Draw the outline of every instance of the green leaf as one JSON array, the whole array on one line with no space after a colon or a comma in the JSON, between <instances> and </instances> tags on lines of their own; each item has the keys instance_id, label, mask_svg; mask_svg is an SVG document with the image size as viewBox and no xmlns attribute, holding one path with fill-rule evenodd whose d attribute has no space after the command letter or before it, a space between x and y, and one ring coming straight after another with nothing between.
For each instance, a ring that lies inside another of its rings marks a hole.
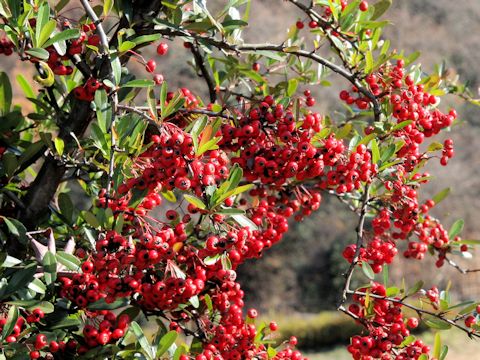
<instances>
[{"instance_id":1,"label":"green leaf","mask_svg":"<svg viewBox=\"0 0 480 360\"><path fill-rule=\"evenodd\" d=\"M82 214L83 219L90 225L94 228L98 228L100 227L100 223L99 222L93 213L87 211L83 211Z\"/></svg>"},{"instance_id":2,"label":"green leaf","mask_svg":"<svg viewBox=\"0 0 480 360\"><path fill-rule=\"evenodd\" d=\"M206 206L201 199L193 195L185 194L184 193L184 198L191 204L195 206L200 209L206 209Z\"/></svg>"},{"instance_id":3,"label":"green leaf","mask_svg":"<svg viewBox=\"0 0 480 360\"><path fill-rule=\"evenodd\" d=\"M459 234L460 234L463 229L464 225L464 220L462 219L458 219L460 220L455 221L453 225L450 227L448 235L449 235L449 239L452 239Z\"/></svg>"},{"instance_id":4,"label":"green leaf","mask_svg":"<svg viewBox=\"0 0 480 360\"><path fill-rule=\"evenodd\" d=\"M80 35L80 31L77 29L68 29L56 34L45 42L43 45L44 49L45 48L59 42L68 40L73 39L77 39Z\"/></svg>"},{"instance_id":5,"label":"green leaf","mask_svg":"<svg viewBox=\"0 0 480 360\"><path fill-rule=\"evenodd\" d=\"M59 251L56 253L56 257L57 261L68 269L74 271L78 272L80 269L80 261L78 258L71 254L67 253L63 251Z\"/></svg>"},{"instance_id":6,"label":"green leaf","mask_svg":"<svg viewBox=\"0 0 480 360\"><path fill-rule=\"evenodd\" d=\"M103 133L107 133L110 129L112 118L112 110L110 102L108 101L108 97L106 92L104 89L100 89L95 92L95 96L94 101L95 102L97 119L99 128L101 129Z\"/></svg>"},{"instance_id":7,"label":"green leaf","mask_svg":"<svg viewBox=\"0 0 480 360\"><path fill-rule=\"evenodd\" d=\"M28 240L27 235L26 236L27 231L26 227L19 221L17 219L11 218L2 217L10 233L16 237L22 244L26 244Z\"/></svg>"},{"instance_id":8,"label":"green leaf","mask_svg":"<svg viewBox=\"0 0 480 360\"><path fill-rule=\"evenodd\" d=\"M34 300L36 299L32 300L21 300L11 301L7 302L7 304L14 305L23 308L30 311L36 308L38 308L42 310L46 314L54 312L54 307L52 303L45 301Z\"/></svg>"},{"instance_id":9,"label":"green leaf","mask_svg":"<svg viewBox=\"0 0 480 360\"><path fill-rule=\"evenodd\" d=\"M370 280L374 280L375 276L375 274L369 263L364 261L364 262L361 263L362 270L366 277L370 279Z\"/></svg>"},{"instance_id":10,"label":"green leaf","mask_svg":"<svg viewBox=\"0 0 480 360\"><path fill-rule=\"evenodd\" d=\"M402 122L401 122L396 125L392 127L391 132L394 132L404 128L405 127L409 125L414 121L410 120L407 120Z\"/></svg>"},{"instance_id":11,"label":"green leaf","mask_svg":"<svg viewBox=\"0 0 480 360\"><path fill-rule=\"evenodd\" d=\"M246 216L244 215L231 215L232 218L241 226L250 228L252 230L258 230L258 229L257 225Z\"/></svg>"},{"instance_id":12,"label":"green leaf","mask_svg":"<svg viewBox=\"0 0 480 360\"><path fill-rule=\"evenodd\" d=\"M444 189L435 195L432 199L433 200L435 204L437 204L439 203L449 195L451 191L451 188L446 188Z\"/></svg>"},{"instance_id":13,"label":"green leaf","mask_svg":"<svg viewBox=\"0 0 480 360\"><path fill-rule=\"evenodd\" d=\"M448 352L449 349L447 345L443 345L442 349L440 353L440 355L438 359L441 360L442 360L446 359Z\"/></svg>"},{"instance_id":14,"label":"green leaf","mask_svg":"<svg viewBox=\"0 0 480 360\"><path fill-rule=\"evenodd\" d=\"M444 148L443 144L442 144L438 142L433 142L428 146L427 150L428 152L432 152L436 151L441 150Z\"/></svg>"},{"instance_id":15,"label":"green leaf","mask_svg":"<svg viewBox=\"0 0 480 360\"><path fill-rule=\"evenodd\" d=\"M415 294L424 286L424 282L422 280L418 280L411 288L409 288L407 292L407 296L410 296Z\"/></svg>"},{"instance_id":16,"label":"green leaf","mask_svg":"<svg viewBox=\"0 0 480 360\"><path fill-rule=\"evenodd\" d=\"M56 257L52 252L48 251L47 251L42 261L44 271L44 275L45 281L47 285L54 283L57 277L57 261Z\"/></svg>"},{"instance_id":17,"label":"green leaf","mask_svg":"<svg viewBox=\"0 0 480 360\"><path fill-rule=\"evenodd\" d=\"M337 140L338 139L342 139L347 137L350 133L353 127L352 123L348 122L350 123L347 123L339 129L336 133Z\"/></svg>"},{"instance_id":18,"label":"green leaf","mask_svg":"<svg viewBox=\"0 0 480 360\"><path fill-rule=\"evenodd\" d=\"M142 35L131 40L137 45L145 43L149 43L154 42L161 39L162 37L162 35L158 34L154 34L150 35Z\"/></svg>"},{"instance_id":19,"label":"green leaf","mask_svg":"<svg viewBox=\"0 0 480 360\"><path fill-rule=\"evenodd\" d=\"M45 294L46 290L47 289L45 285L40 279L36 278L34 278L30 284L28 286L29 289L39 294Z\"/></svg>"},{"instance_id":20,"label":"green leaf","mask_svg":"<svg viewBox=\"0 0 480 360\"><path fill-rule=\"evenodd\" d=\"M365 68L364 70L365 74L370 74L373 70L374 66L374 62L373 55L371 51L367 51L365 57L366 65L365 63Z\"/></svg>"},{"instance_id":21,"label":"green leaf","mask_svg":"<svg viewBox=\"0 0 480 360\"><path fill-rule=\"evenodd\" d=\"M421 354L418 358L417 360L429 360L429 358L427 354Z\"/></svg>"},{"instance_id":22,"label":"green leaf","mask_svg":"<svg viewBox=\"0 0 480 360\"><path fill-rule=\"evenodd\" d=\"M161 338L157 352L155 358L159 358L168 351L168 350L176 340L178 336L178 334L176 331L172 330L173 331L170 331Z\"/></svg>"},{"instance_id":23,"label":"green leaf","mask_svg":"<svg viewBox=\"0 0 480 360\"><path fill-rule=\"evenodd\" d=\"M374 12L370 20L375 20L379 18L389 9L392 4L392 0L381 0L374 4Z\"/></svg>"},{"instance_id":24,"label":"green leaf","mask_svg":"<svg viewBox=\"0 0 480 360\"><path fill-rule=\"evenodd\" d=\"M154 360L152 359L156 358L148 341L142 329L138 323L134 321L130 324L130 328L133 332L136 337L138 342L143 350L144 350L144 354L148 356L148 359Z\"/></svg>"},{"instance_id":25,"label":"green leaf","mask_svg":"<svg viewBox=\"0 0 480 360\"><path fill-rule=\"evenodd\" d=\"M106 17L107 17L111 10L114 4L114 0L104 0L103 11L103 16Z\"/></svg>"},{"instance_id":26,"label":"green leaf","mask_svg":"<svg viewBox=\"0 0 480 360\"><path fill-rule=\"evenodd\" d=\"M73 204L70 197L67 193L60 193L58 197L58 203L61 214L71 223L73 222L74 205Z\"/></svg>"},{"instance_id":27,"label":"green leaf","mask_svg":"<svg viewBox=\"0 0 480 360\"><path fill-rule=\"evenodd\" d=\"M371 144L372 157L372 161L374 164L378 163L378 162L380 158L380 153L377 141L374 139L372 139Z\"/></svg>"},{"instance_id":28,"label":"green leaf","mask_svg":"<svg viewBox=\"0 0 480 360\"><path fill-rule=\"evenodd\" d=\"M130 302L127 298L123 298L117 299L114 302L110 303L106 303L104 298L101 299L93 303L88 305L87 308L90 310L113 310L127 306Z\"/></svg>"},{"instance_id":29,"label":"green leaf","mask_svg":"<svg viewBox=\"0 0 480 360\"><path fill-rule=\"evenodd\" d=\"M11 278L9 279L7 287L5 289L4 296L6 296L16 292L17 290L25 288L33 279L36 272L36 263L31 263L24 268L19 270L15 272Z\"/></svg>"},{"instance_id":30,"label":"green leaf","mask_svg":"<svg viewBox=\"0 0 480 360\"><path fill-rule=\"evenodd\" d=\"M60 156L63 155L65 145L63 140L60 138L58 137L54 139L54 145L57 152Z\"/></svg>"},{"instance_id":31,"label":"green leaf","mask_svg":"<svg viewBox=\"0 0 480 360\"><path fill-rule=\"evenodd\" d=\"M142 88L152 86L156 85L155 84L153 80L143 79L135 79L137 80L132 80L121 86L123 87L127 87L138 88L138 87Z\"/></svg>"},{"instance_id":32,"label":"green leaf","mask_svg":"<svg viewBox=\"0 0 480 360\"><path fill-rule=\"evenodd\" d=\"M19 316L19 312L17 307L15 306L11 306L8 312L7 321L3 328L2 332L1 337L2 340L6 338L7 336L11 334L15 326Z\"/></svg>"},{"instance_id":33,"label":"green leaf","mask_svg":"<svg viewBox=\"0 0 480 360\"><path fill-rule=\"evenodd\" d=\"M48 60L49 56L49 52L44 49L40 48L31 48L31 49L24 51L28 54L38 59L44 60Z\"/></svg>"},{"instance_id":34,"label":"green leaf","mask_svg":"<svg viewBox=\"0 0 480 360\"><path fill-rule=\"evenodd\" d=\"M433 329L443 330L447 330L451 328L451 325L448 323L438 318L437 318L431 317L433 318L425 319L424 321L427 326Z\"/></svg>"},{"instance_id":35,"label":"green leaf","mask_svg":"<svg viewBox=\"0 0 480 360\"><path fill-rule=\"evenodd\" d=\"M472 239L468 239L464 240L463 239L455 243L455 244L459 244L476 245L480 245L480 240Z\"/></svg>"},{"instance_id":36,"label":"green leaf","mask_svg":"<svg viewBox=\"0 0 480 360\"><path fill-rule=\"evenodd\" d=\"M35 44L36 48L41 46L40 42L42 35L42 31L49 21L50 15L50 8L48 2L43 2L39 7L36 19L35 36Z\"/></svg>"},{"instance_id":37,"label":"green leaf","mask_svg":"<svg viewBox=\"0 0 480 360\"><path fill-rule=\"evenodd\" d=\"M52 330L62 329L71 328L76 328L80 326L81 324L80 320L77 318L63 318L63 319L51 325L49 325L49 329Z\"/></svg>"},{"instance_id":38,"label":"green leaf","mask_svg":"<svg viewBox=\"0 0 480 360\"><path fill-rule=\"evenodd\" d=\"M119 46L118 50L120 53L125 52L132 49L136 46L136 43L132 41L125 41Z\"/></svg>"},{"instance_id":39,"label":"green leaf","mask_svg":"<svg viewBox=\"0 0 480 360\"><path fill-rule=\"evenodd\" d=\"M55 20L49 20L43 28L44 29L39 29L36 31L40 30L40 35L38 39L37 46L38 47L46 47L44 45L51 35L55 29L57 24Z\"/></svg>"},{"instance_id":40,"label":"green leaf","mask_svg":"<svg viewBox=\"0 0 480 360\"><path fill-rule=\"evenodd\" d=\"M290 79L288 82L287 91L286 93L288 97L290 97L294 95L298 87L298 80L296 79Z\"/></svg>"},{"instance_id":41,"label":"green leaf","mask_svg":"<svg viewBox=\"0 0 480 360\"><path fill-rule=\"evenodd\" d=\"M207 309L211 312L213 312L213 304L211 298L209 294L205 294L204 299L206 306L207 304Z\"/></svg>"},{"instance_id":42,"label":"green leaf","mask_svg":"<svg viewBox=\"0 0 480 360\"><path fill-rule=\"evenodd\" d=\"M8 75L4 72L0 72L0 114L2 115L6 115L10 111L12 100L12 90L11 83L10 83Z\"/></svg>"}]
</instances>

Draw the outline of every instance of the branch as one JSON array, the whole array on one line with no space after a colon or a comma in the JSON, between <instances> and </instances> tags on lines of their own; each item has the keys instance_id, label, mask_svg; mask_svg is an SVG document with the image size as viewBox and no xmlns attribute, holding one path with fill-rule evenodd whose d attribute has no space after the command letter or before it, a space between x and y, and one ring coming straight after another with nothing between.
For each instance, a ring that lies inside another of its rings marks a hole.
<instances>
[{"instance_id":1,"label":"branch","mask_svg":"<svg viewBox=\"0 0 480 360\"><path fill-rule=\"evenodd\" d=\"M216 86L215 82L211 74L208 70L205 65L205 59L202 55L201 50L196 43L192 45L191 50L194 57L196 65L197 65L201 73L207 84L209 90L210 102L213 103L217 100Z\"/></svg>"},{"instance_id":2,"label":"branch","mask_svg":"<svg viewBox=\"0 0 480 360\"><path fill-rule=\"evenodd\" d=\"M151 124L157 127L160 125L150 117L146 111L150 110L150 108L145 106L140 106L134 107L122 104L118 104L117 109L123 110L135 113L141 116ZM215 112L207 110L199 109L181 109L176 112L178 114L195 114L206 115L210 117L219 117L231 120L235 120L235 117L225 114L222 112ZM161 108L158 105L157 110Z\"/></svg>"},{"instance_id":3,"label":"branch","mask_svg":"<svg viewBox=\"0 0 480 360\"><path fill-rule=\"evenodd\" d=\"M87 0L81 0L82 5L87 13L87 14L96 25L96 32L98 33L100 40L100 52L103 60L107 62L106 70L108 73L108 77L111 82L115 84L115 79L111 62L109 42L101 22L95 13ZM109 196L111 192L112 181L114 170L116 142L116 138L112 132L116 117L116 111L118 103L118 95L116 91L113 91L110 97L110 102L112 109L112 115L108 131L111 135L111 141L109 165L109 169L107 179L106 191L107 197L107 207L108 205Z\"/></svg>"},{"instance_id":4,"label":"branch","mask_svg":"<svg viewBox=\"0 0 480 360\"><path fill-rule=\"evenodd\" d=\"M356 250L355 255L351 264L344 276L345 276L345 282L343 287L342 296L337 306L337 310L341 308L347 299L347 294L350 290L350 285L354 270L358 262L361 248L363 240L364 229L366 216L367 214L369 198L369 187L368 183L365 187L364 194L360 211L359 220L356 230L357 237L356 246Z\"/></svg>"},{"instance_id":5,"label":"branch","mask_svg":"<svg viewBox=\"0 0 480 360\"><path fill-rule=\"evenodd\" d=\"M480 272L480 269L465 269L461 267L456 263L452 260L446 257L445 258L445 259L449 265L453 267L459 271L460 273L465 274L471 273Z\"/></svg>"},{"instance_id":6,"label":"branch","mask_svg":"<svg viewBox=\"0 0 480 360\"><path fill-rule=\"evenodd\" d=\"M347 80L358 89L358 91L368 98L372 103L374 114L374 121L376 122L380 120L381 111L379 102L374 94L370 92L367 88L363 86L357 75L334 63L320 56L313 51L299 50L295 50L283 44L279 45L269 44L248 44L238 45L229 43L225 41L220 41L210 37L200 36L181 29L171 30L173 29L160 29L157 32L167 36L180 36L190 38L202 43L206 43L217 48L217 49L231 51L238 54L253 51L273 51L283 53L289 55L295 55L299 57L308 58L328 68L341 76Z\"/></svg>"},{"instance_id":7,"label":"branch","mask_svg":"<svg viewBox=\"0 0 480 360\"><path fill-rule=\"evenodd\" d=\"M423 309L405 302L404 303L404 299L393 298L391 297L381 296L374 294L369 293L368 296L372 298L384 300L400 304L410 309L415 311L421 317L422 314L430 315L439 319L467 333L469 337L475 337L480 338L480 334L476 333L473 331L463 327L451 319L445 318L443 314L439 314L428 310ZM347 294L363 296L367 296L367 293L358 291L347 290Z\"/></svg>"}]
</instances>

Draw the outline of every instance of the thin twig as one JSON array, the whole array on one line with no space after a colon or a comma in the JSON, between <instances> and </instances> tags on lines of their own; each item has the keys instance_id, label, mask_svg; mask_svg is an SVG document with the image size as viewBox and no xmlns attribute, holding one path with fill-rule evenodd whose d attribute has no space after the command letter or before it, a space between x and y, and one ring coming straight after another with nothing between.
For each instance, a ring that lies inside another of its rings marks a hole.
<instances>
[{"instance_id":1,"label":"thin twig","mask_svg":"<svg viewBox=\"0 0 480 360\"><path fill-rule=\"evenodd\" d=\"M115 84L115 78L111 62L109 42L103 27L102 23L95 13L87 0L81 0L82 5L90 18L96 25L96 31L100 39L100 54L104 61L108 61L107 67L108 77L111 82ZM116 139L112 130L114 126L116 115L118 100L118 95L115 90L110 96L111 100L110 102L112 109L111 119L108 131L111 136L110 158L106 189L107 199L107 206L108 204L109 196L111 192L115 160Z\"/></svg>"},{"instance_id":2,"label":"thin twig","mask_svg":"<svg viewBox=\"0 0 480 360\"><path fill-rule=\"evenodd\" d=\"M475 337L480 338L480 334L476 333L469 329L463 327L451 319L445 318L443 314L435 313L435 312L423 309L405 302L404 299L392 298L393 297L382 296L370 293L369 292L368 296L372 298L384 300L400 304L403 306L415 311L421 316L423 314L432 316L441 320L467 333L470 337L474 336ZM347 294L353 295L366 296L367 297L367 293L358 291L347 290Z\"/></svg>"},{"instance_id":3,"label":"thin twig","mask_svg":"<svg viewBox=\"0 0 480 360\"><path fill-rule=\"evenodd\" d=\"M205 65L205 59L200 49L197 44L192 44L191 51L194 57L195 62L199 69L203 78L204 78L209 90L210 103L214 103L217 98L216 85L214 80L211 74Z\"/></svg>"},{"instance_id":4,"label":"thin twig","mask_svg":"<svg viewBox=\"0 0 480 360\"><path fill-rule=\"evenodd\" d=\"M354 270L358 262L360 254L361 247L363 242L364 229L366 216L367 214L369 198L369 183L365 187L362 203L360 210L360 215L358 224L356 230L357 237L356 244L356 249L355 254L350 266L345 274L345 281L342 292L342 295L337 307L338 310L344 304L347 299L347 294L350 288L350 285Z\"/></svg>"}]
</instances>

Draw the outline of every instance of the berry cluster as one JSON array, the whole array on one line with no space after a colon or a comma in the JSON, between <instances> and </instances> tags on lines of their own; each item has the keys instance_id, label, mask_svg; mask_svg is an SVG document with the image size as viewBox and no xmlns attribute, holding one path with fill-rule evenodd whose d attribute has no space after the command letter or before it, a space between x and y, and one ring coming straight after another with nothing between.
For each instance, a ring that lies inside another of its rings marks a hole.
<instances>
[{"instance_id":1,"label":"berry cluster","mask_svg":"<svg viewBox=\"0 0 480 360\"><path fill-rule=\"evenodd\" d=\"M367 336L354 336L351 340L351 344L347 349L352 355L353 359L390 359L392 358L405 360L416 359L422 354L428 354L431 349L420 340L417 340L409 345L401 346L404 339L410 335L410 329L415 329L418 325L418 318L411 318L404 320L401 301L396 302L385 299L386 295L386 290L383 285L373 282L370 288L364 288L359 290L360 293L370 294L368 295L354 295L353 299L354 303L350 305L348 310L364 324L369 332Z\"/></svg>"}]
</instances>

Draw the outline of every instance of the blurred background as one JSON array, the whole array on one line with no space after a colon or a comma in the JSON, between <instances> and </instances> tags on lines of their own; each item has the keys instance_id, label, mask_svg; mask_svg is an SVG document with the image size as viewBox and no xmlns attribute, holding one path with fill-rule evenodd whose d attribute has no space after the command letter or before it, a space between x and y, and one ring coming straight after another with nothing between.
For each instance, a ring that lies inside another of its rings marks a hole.
<instances>
[{"instance_id":1,"label":"blurred background","mask_svg":"<svg viewBox=\"0 0 480 360\"><path fill-rule=\"evenodd\" d=\"M248 306L261 310L265 320L275 319L279 322L283 336L294 334L299 338L299 344L309 355L310 359L350 359L345 349L349 336L358 330L348 317L333 311L342 283L341 274L347 265L340 254L346 244L354 242L356 217L336 199L325 197L319 211L301 223L292 223L290 232L282 242L266 252L262 259L251 261L239 269L239 278L246 292ZM457 73L463 83L468 82L474 96L478 96L480 52L480 0L394 0L394 4L384 17L392 21L385 34L399 50L404 49L407 54L418 50L422 53L418 60L427 72L432 71L435 65L444 61L454 77ZM480 207L480 109L453 98L444 99L443 107L456 106L460 120L448 136L455 140L456 156L446 169L435 165L428 170L436 176L421 196L427 199L446 187L452 187L452 194L435 209L435 215L441 218L447 228L460 217L465 220L463 239L480 239L480 223L477 218ZM430 259L421 262L398 258L391 268L391 281L399 284L404 276L408 286L420 279L424 280L426 289L435 284L444 289L451 279L452 296L457 300L480 299L480 274L462 275L449 266L437 270ZM264 43L279 43L284 39L287 26L293 25L300 15L294 6L282 0L252 0L250 25L245 35L247 42ZM155 56L153 48L142 51L145 58L154 57L157 62L157 67L171 87L186 86L207 100L204 83L198 79L189 64L190 54L180 43L170 44L171 51L160 59ZM443 334L444 341L451 349L448 360L480 359L480 344L455 331ZM321 110L331 112L339 109L338 91L348 84L334 82L332 87L311 86ZM0 61L1 69L9 72L12 79L19 73L33 73L33 69L15 62L15 57L2 57ZM480 256L460 261L465 267L480 268ZM209 6L224 7L226 0L209 0ZM133 66L144 76L143 64L138 63ZM433 345L432 334L428 332L422 336ZM23 102L17 88L18 102Z\"/></svg>"}]
</instances>

